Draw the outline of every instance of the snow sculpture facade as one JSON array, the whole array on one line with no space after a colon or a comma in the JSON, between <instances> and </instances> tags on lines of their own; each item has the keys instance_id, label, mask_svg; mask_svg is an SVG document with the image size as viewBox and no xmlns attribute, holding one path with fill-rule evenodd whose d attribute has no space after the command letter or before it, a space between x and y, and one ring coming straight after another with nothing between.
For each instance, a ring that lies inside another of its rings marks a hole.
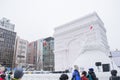
<instances>
[{"instance_id":1,"label":"snow sculpture facade","mask_svg":"<svg viewBox=\"0 0 120 80\"><path fill-rule=\"evenodd\" d=\"M69 69L75 65L77 65L81 68L84 68L84 70L88 70L88 68L92 67L96 69L98 68L95 65L96 62L101 62L103 64L110 64L110 68L112 66L111 61L108 56L109 56L109 48L106 35L106 29L104 28L104 24L101 20L96 13L92 13L82 18L69 23L56 28L55 29L54 35L55 41L55 52L54 50L55 58L55 69L56 71L60 70L64 70Z\"/></svg>"}]
</instances>

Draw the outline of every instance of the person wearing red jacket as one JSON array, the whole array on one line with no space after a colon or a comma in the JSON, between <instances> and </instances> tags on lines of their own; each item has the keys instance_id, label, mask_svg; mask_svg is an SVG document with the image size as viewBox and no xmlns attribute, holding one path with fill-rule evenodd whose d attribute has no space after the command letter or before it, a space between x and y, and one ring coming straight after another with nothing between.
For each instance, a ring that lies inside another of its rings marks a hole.
<instances>
[{"instance_id":1,"label":"person wearing red jacket","mask_svg":"<svg viewBox=\"0 0 120 80\"><path fill-rule=\"evenodd\" d=\"M86 76L87 72L85 71L82 72L81 80L88 80L88 78Z\"/></svg>"},{"instance_id":2,"label":"person wearing red jacket","mask_svg":"<svg viewBox=\"0 0 120 80\"><path fill-rule=\"evenodd\" d=\"M0 80L5 80L5 76L7 76L5 74L1 74L0 76Z\"/></svg>"}]
</instances>

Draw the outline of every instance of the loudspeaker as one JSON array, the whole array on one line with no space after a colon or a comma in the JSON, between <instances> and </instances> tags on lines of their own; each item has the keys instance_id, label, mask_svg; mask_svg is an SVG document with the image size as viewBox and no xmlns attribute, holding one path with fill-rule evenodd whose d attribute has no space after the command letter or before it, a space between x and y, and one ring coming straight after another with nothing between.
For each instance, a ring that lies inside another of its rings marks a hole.
<instances>
[{"instance_id":1,"label":"loudspeaker","mask_svg":"<svg viewBox=\"0 0 120 80\"><path fill-rule=\"evenodd\" d=\"M101 62L96 62L95 65L97 66L101 66Z\"/></svg>"},{"instance_id":2,"label":"loudspeaker","mask_svg":"<svg viewBox=\"0 0 120 80\"><path fill-rule=\"evenodd\" d=\"M109 72L110 70L110 64L102 64L103 73L104 72Z\"/></svg>"}]
</instances>

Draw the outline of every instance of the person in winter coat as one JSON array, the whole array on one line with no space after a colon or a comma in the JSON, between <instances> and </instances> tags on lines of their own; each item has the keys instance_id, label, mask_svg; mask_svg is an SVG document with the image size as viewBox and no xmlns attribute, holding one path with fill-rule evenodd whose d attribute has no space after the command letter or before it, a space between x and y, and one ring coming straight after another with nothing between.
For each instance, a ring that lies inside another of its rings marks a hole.
<instances>
[{"instance_id":1,"label":"person in winter coat","mask_svg":"<svg viewBox=\"0 0 120 80\"><path fill-rule=\"evenodd\" d=\"M68 78L69 78L67 74L62 74L59 79L60 80L68 80Z\"/></svg>"},{"instance_id":2,"label":"person in winter coat","mask_svg":"<svg viewBox=\"0 0 120 80\"><path fill-rule=\"evenodd\" d=\"M5 76L7 76L5 74L1 74L0 76L0 80L5 80Z\"/></svg>"},{"instance_id":3,"label":"person in winter coat","mask_svg":"<svg viewBox=\"0 0 120 80\"><path fill-rule=\"evenodd\" d=\"M120 80L120 76L117 76L117 70L111 70L111 75L109 79L110 80Z\"/></svg>"},{"instance_id":4,"label":"person in winter coat","mask_svg":"<svg viewBox=\"0 0 120 80\"><path fill-rule=\"evenodd\" d=\"M97 78L93 68L90 68L88 72L87 78L90 80L98 80L98 78Z\"/></svg>"},{"instance_id":5,"label":"person in winter coat","mask_svg":"<svg viewBox=\"0 0 120 80\"><path fill-rule=\"evenodd\" d=\"M17 68L14 73L14 78L11 80L21 80L22 77L24 73L23 74L23 69L21 68Z\"/></svg>"},{"instance_id":6,"label":"person in winter coat","mask_svg":"<svg viewBox=\"0 0 120 80\"><path fill-rule=\"evenodd\" d=\"M13 75L12 71L10 72L9 73L7 77L8 77L8 80L11 80L12 78L12 73Z\"/></svg>"},{"instance_id":7,"label":"person in winter coat","mask_svg":"<svg viewBox=\"0 0 120 80\"><path fill-rule=\"evenodd\" d=\"M86 76L87 72L85 71L82 72L81 80L88 80L88 78Z\"/></svg>"},{"instance_id":8,"label":"person in winter coat","mask_svg":"<svg viewBox=\"0 0 120 80\"><path fill-rule=\"evenodd\" d=\"M75 68L72 75L72 80L81 80L81 78L78 70L78 66L76 65L73 67Z\"/></svg>"}]
</instances>

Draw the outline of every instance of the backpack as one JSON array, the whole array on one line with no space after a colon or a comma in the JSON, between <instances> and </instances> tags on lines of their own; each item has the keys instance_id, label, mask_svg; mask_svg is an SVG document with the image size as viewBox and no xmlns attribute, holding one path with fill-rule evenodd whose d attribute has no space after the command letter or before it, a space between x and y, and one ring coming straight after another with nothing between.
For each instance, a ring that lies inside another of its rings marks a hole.
<instances>
[{"instance_id":1,"label":"backpack","mask_svg":"<svg viewBox=\"0 0 120 80\"><path fill-rule=\"evenodd\" d=\"M88 73L87 77L89 80L93 80L91 75L89 74Z\"/></svg>"}]
</instances>

